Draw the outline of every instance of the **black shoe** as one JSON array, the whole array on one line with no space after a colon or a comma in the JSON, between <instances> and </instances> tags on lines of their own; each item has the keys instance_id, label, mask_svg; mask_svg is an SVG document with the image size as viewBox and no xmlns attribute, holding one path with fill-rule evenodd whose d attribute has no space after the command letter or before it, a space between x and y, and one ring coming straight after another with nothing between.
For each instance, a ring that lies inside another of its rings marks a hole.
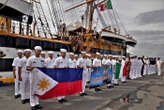
<instances>
[{"instance_id":1,"label":"black shoe","mask_svg":"<svg viewBox=\"0 0 164 110\"><path fill-rule=\"evenodd\" d=\"M29 103L30 101L30 99L25 99L26 103Z\"/></svg>"},{"instance_id":2,"label":"black shoe","mask_svg":"<svg viewBox=\"0 0 164 110\"><path fill-rule=\"evenodd\" d=\"M80 93L80 96L84 96L85 94L84 93Z\"/></svg>"},{"instance_id":3,"label":"black shoe","mask_svg":"<svg viewBox=\"0 0 164 110\"><path fill-rule=\"evenodd\" d=\"M65 99L62 99L63 102L69 102Z\"/></svg>"},{"instance_id":4,"label":"black shoe","mask_svg":"<svg viewBox=\"0 0 164 110\"><path fill-rule=\"evenodd\" d=\"M57 101L62 104L63 103L63 99L61 99L59 100Z\"/></svg>"},{"instance_id":5,"label":"black shoe","mask_svg":"<svg viewBox=\"0 0 164 110\"><path fill-rule=\"evenodd\" d=\"M15 95L15 99L20 98L21 97L20 93L19 95Z\"/></svg>"},{"instance_id":6,"label":"black shoe","mask_svg":"<svg viewBox=\"0 0 164 110\"><path fill-rule=\"evenodd\" d=\"M43 107L39 105L36 105L35 108L38 109L42 109Z\"/></svg>"},{"instance_id":7,"label":"black shoe","mask_svg":"<svg viewBox=\"0 0 164 110\"><path fill-rule=\"evenodd\" d=\"M26 103L26 100L22 100L21 103L24 104Z\"/></svg>"},{"instance_id":8,"label":"black shoe","mask_svg":"<svg viewBox=\"0 0 164 110\"><path fill-rule=\"evenodd\" d=\"M119 86L119 84L114 84L114 86Z\"/></svg>"},{"instance_id":9,"label":"black shoe","mask_svg":"<svg viewBox=\"0 0 164 110\"><path fill-rule=\"evenodd\" d=\"M34 107L31 107L31 110L37 110L36 106L32 106Z\"/></svg>"},{"instance_id":10,"label":"black shoe","mask_svg":"<svg viewBox=\"0 0 164 110\"><path fill-rule=\"evenodd\" d=\"M106 87L109 89L114 88L114 86L112 85Z\"/></svg>"},{"instance_id":11,"label":"black shoe","mask_svg":"<svg viewBox=\"0 0 164 110\"><path fill-rule=\"evenodd\" d=\"M95 88L96 93L97 92L102 90L99 88Z\"/></svg>"},{"instance_id":12,"label":"black shoe","mask_svg":"<svg viewBox=\"0 0 164 110\"><path fill-rule=\"evenodd\" d=\"M125 81L121 83L126 83L126 81Z\"/></svg>"},{"instance_id":13,"label":"black shoe","mask_svg":"<svg viewBox=\"0 0 164 110\"><path fill-rule=\"evenodd\" d=\"M89 95L87 93L83 93L85 97L86 96Z\"/></svg>"}]
</instances>

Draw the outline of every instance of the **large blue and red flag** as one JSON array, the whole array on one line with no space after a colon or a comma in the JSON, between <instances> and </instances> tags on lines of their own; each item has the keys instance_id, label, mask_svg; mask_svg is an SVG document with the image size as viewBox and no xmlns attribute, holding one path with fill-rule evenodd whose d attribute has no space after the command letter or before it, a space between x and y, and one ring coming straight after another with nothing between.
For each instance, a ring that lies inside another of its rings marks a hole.
<instances>
[{"instance_id":1,"label":"large blue and red flag","mask_svg":"<svg viewBox=\"0 0 164 110\"><path fill-rule=\"evenodd\" d=\"M33 81L33 86L34 94L40 98L41 99L48 99L53 98L59 96L65 96L72 95L78 93L80 93L82 90L82 75L83 69L77 68L71 68L57 69L39 68L35 68L33 71L35 75Z\"/></svg>"}]
</instances>

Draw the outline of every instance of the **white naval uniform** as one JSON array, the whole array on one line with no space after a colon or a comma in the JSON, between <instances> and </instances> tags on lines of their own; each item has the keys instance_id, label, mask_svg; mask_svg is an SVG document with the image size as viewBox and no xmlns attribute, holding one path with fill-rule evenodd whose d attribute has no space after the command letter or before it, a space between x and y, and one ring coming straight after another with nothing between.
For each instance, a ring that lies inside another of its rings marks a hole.
<instances>
[{"instance_id":1,"label":"white naval uniform","mask_svg":"<svg viewBox=\"0 0 164 110\"><path fill-rule=\"evenodd\" d=\"M123 69L125 65L125 60L122 60L121 64L120 75L119 73L119 77L122 81L123 73Z\"/></svg>"},{"instance_id":2,"label":"white naval uniform","mask_svg":"<svg viewBox=\"0 0 164 110\"><path fill-rule=\"evenodd\" d=\"M76 61L71 59L70 57L69 59L69 65L68 63L69 68L76 68L77 67L76 62Z\"/></svg>"},{"instance_id":3,"label":"white naval uniform","mask_svg":"<svg viewBox=\"0 0 164 110\"><path fill-rule=\"evenodd\" d=\"M32 70L30 73L30 104L32 107L38 105L39 103L39 98L33 94L36 94L34 93L33 84L36 77L33 75L35 75L35 71ZM30 57L27 61L27 62L26 66L33 67L46 67L45 60L40 57L37 57L34 55Z\"/></svg>"},{"instance_id":4,"label":"white naval uniform","mask_svg":"<svg viewBox=\"0 0 164 110\"><path fill-rule=\"evenodd\" d=\"M86 58L81 58L83 57L79 58L77 62L77 66L83 67L83 71L82 80L82 92L80 93L84 93L85 91L85 89L87 81L87 75L88 77L87 73L88 75L87 64Z\"/></svg>"},{"instance_id":5,"label":"white naval uniform","mask_svg":"<svg viewBox=\"0 0 164 110\"><path fill-rule=\"evenodd\" d=\"M131 59L131 63L130 72L130 78L133 79L134 79L135 67L134 69L135 64L134 59Z\"/></svg>"},{"instance_id":6,"label":"white naval uniform","mask_svg":"<svg viewBox=\"0 0 164 110\"><path fill-rule=\"evenodd\" d=\"M102 64L100 59L95 58L93 61L93 66L97 67L101 67Z\"/></svg>"},{"instance_id":7,"label":"white naval uniform","mask_svg":"<svg viewBox=\"0 0 164 110\"><path fill-rule=\"evenodd\" d=\"M141 59L137 60L138 65L137 63L137 76L136 77L138 78L143 76L141 76L141 72L143 64L143 63Z\"/></svg>"},{"instance_id":8,"label":"white naval uniform","mask_svg":"<svg viewBox=\"0 0 164 110\"><path fill-rule=\"evenodd\" d=\"M67 58L64 58L60 56L61 57L56 58L55 63L54 61L54 66L57 66L59 68L68 68L69 66L69 62ZM56 98L59 100L64 99L66 97L64 96L60 96Z\"/></svg>"},{"instance_id":9,"label":"white naval uniform","mask_svg":"<svg viewBox=\"0 0 164 110\"><path fill-rule=\"evenodd\" d=\"M21 84L19 83L21 83L18 78L19 77L18 74L18 64L21 59L22 58L17 57L15 58L14 59L12 65L14 68L15 66L15 77L16 75L15 82L15 95L20 95L21 93L20 88Z\"/></svg>"},{"instance_id":10,"label":"white naval uniform","mask_svg":"<svg viewBox=\"0 0 164 110\"><path fill-rule=\"evenodd\" d=\"M92 60L89 58L86 59L87 66L90 66L88 67L92 66ZM88 71L87 78L88 76L87 81L90 81L91 72L91 68L88 68Z\"/></svg>"},{"instance_id":11,"label":"white naval uniform","mask_svg":"<svg viewBox=\"0 0 164 110\"><path fill-rule=\"evenodd\" d=\"M26 70L26 64L28 59L25 57L24 57L19 61L18 66L19 67L21 67L21 79L22 77L20 92L21 90L21 98L22 100L29 99L30 99L30 77L29 79L30 75L30 71Z\"/></svg>"},{"instance_id":12,"label":"white naval uniform","mask_svg":"<svg viewBox=\"0 0 164 110\"><path fill-rule=\"evenodd\" d=\"M147 59L143 61L145 62L144 69L144 75L147 75L148 74L149 64L149 60Z\"/></svg>"},{"instance_id":13,"label":"white naval uniform","mask_svg":"<svg viewBox=\"0 0 164 110\"><path fill-rule=\"evenodd\" d=\"M46 67L49 68L53 68L54 66L55 59L54 58L52 59L49 57L45 59Z\"/></svg>"},{"instance_id":14,"label":"white naval uniform","mask_svg":"<svg viewBox=\"0 0 164 110\"><path fill-rule=\"evenodd\" d=\"M161 74L161 61L159 60L157 60L157 71L159 77Z\"/></svg>"}]
</instances>

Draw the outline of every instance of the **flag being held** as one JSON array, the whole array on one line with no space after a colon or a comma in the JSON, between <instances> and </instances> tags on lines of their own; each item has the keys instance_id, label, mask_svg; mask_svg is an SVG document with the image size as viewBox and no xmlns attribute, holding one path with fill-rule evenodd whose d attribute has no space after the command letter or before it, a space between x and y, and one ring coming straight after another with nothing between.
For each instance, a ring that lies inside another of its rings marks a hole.
<instances>
[{"instance_id":1,"label":"flag being held","mask_svg":"<svg viewBox=\"0 0 164 110\"><path fill-rule=\"evenodd\" d=\"M40 68L36 68L34 69L35 75L33 83L34 94L40 98L41 99L48 99L53 98L59 96L65 96L72 95L78 93L80 93L82 90L82 75L83 69L77 68L68 68L60 69L62 68L56 69Z\"/></svg>"}]
</instances>

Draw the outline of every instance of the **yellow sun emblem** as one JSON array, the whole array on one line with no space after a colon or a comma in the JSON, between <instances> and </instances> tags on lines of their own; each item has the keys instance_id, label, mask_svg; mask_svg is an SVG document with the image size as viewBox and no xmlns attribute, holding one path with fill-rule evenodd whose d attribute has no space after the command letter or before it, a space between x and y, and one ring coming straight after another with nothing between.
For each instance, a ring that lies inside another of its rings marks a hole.
<instances>
[{"instance_id":1,"label":"yellow sun emblem","mask_svg":"<svg viewBox=\"0 0 164 110\"><path fill-rule=\"evenodd\" d=\"M48 88L50 85L49 81L44 78L43 77L41 81L40 79L40 81L37 85L39 86L38 90L41 90L43 92L45 89L48 90Z\"/></svg>"}]
</instances>

